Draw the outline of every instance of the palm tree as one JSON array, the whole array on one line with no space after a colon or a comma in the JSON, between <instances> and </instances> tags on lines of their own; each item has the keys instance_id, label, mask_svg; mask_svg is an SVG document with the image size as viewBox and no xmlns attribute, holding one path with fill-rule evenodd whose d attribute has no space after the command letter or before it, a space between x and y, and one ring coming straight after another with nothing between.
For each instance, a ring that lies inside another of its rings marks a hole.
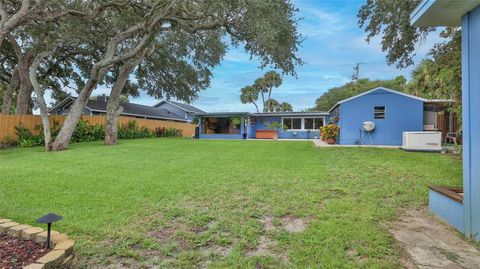
<instances>
[{"instance_id":1,"label":"palm tree","mask_svg":"<svg viewBox=\"0 0 480 269\"><path fill-rule=\"evenodd\" d=\"M256 103L259 97L259 92L255 87L251 86L245 86L245 87L241 89L241 94L240 99L243 104L251 103L255 105L258 114L259 110L258 106Z\"/></svg>"},{"instance_id":2,"label":"palm tree","mask_svg":"<svg viewBox=\"0 0 480 269\"><path fill-rule=\"evenodd\" d=\"M253 86L254 89L259 93L261 93L263 108L263 112L266 112L266 102L264 94L266 93L265 83L263 78L257 78L254 83Z\"/></svg>"},{"instance_id":3,"label":"palm tree","mask_svg":"<svg viewBox=\"0 0 480 269\"><path fill-rule=\"evenodd\" d=\"M278 111L279 107L280 107L280 103L274 99L269 99L268 101L267 99L266 106L267 110L264 112L273 112Z\"/></svg>"},{"instance_id":4,"label":"palm tree","mask_svg":"<svg viewBox=\"0 0 480 269\"><path fill-rule=\"evenodd\" d=\"M293 110L293 109L292 105L286 102L282 102L277 108L276 111L279 112L292 112Z\"/></svg>"},{"instance_id":5,"label":"palm tree","mask_svg":"<svg viewBox=\"0 0 480 269\"><path fill-rule=\"evenodd\" d=\"M272 89L275 87L275 88L279 87L282 83L282 80L281 75L274 71L269 71L264 75L263 80L264 88L267 93L268 91L268 95L267 104L271 102L268 102L271 98ZM267 106L266 110L272 112L273 108Z\"/></svg>"}]
</instances>

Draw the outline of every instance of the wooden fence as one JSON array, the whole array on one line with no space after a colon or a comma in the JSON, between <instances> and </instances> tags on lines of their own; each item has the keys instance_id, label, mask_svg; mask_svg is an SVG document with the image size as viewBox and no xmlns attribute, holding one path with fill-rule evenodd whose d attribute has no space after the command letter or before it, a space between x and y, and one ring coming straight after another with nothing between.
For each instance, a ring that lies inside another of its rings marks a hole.
<instances>
[{"instance_id":1,"label":"wooden fence","mask_svg":"<svg viewBox=\"0 0 480 269\"><path fill-rule=\"evenodd\" d=\"M17 138L14 126L21 124L33 132L31 133L38 134L39 130L36 126L41 126L41 118L37 115L8 115L0 114L0 141L7 137ZM175 128L181 130L184 137L190 137L195 134L195 125L187 123L163 120L155 120L121 116L119 118L119 124L125 124L132 120L136 121L139 127L146 127L153 131L157 128ZM105 115L99 115L97 116L82 116L82 119L87 121L91 124L96 124L105 125ZM55 120L61 124L62 124L66 117L61 115L50 115L49 117L51 127L53 124L53 120Z\"/></svg>"}]
</instances>

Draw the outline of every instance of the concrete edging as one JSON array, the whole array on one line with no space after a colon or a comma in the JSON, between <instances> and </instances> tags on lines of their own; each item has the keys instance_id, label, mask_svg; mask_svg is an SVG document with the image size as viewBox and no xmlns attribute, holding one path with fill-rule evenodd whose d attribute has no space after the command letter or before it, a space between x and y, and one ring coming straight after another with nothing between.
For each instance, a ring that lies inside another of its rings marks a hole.
<instances>
[{"instance_id":1,"label":"concrete edging","mask_svg":"<svg viewBox=\"0 0 480 269\"><path fill-rule=\"evenodd\" d=\"M78 269L78 262L74 250L75 241L70 239L67 235L55 231L51 231L51 242L53 246L53 249L45 255L37 260L33 263L23 268L25 269ZM41 228L22 224L15 222L9 219L0 218L0 233L4 233L13 236L28 240L30 240L42 243L46 242L47 236L47 231Z\"/></svg>"}]
</instances>

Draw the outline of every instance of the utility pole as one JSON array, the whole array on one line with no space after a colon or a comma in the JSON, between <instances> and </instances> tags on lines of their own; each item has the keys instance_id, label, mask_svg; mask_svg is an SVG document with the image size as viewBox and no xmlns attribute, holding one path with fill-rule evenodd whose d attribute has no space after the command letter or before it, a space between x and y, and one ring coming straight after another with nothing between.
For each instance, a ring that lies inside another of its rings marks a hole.
<instances>
[{"instance_id":1,"label":"utility pole","mask_svg":"<svg viewBox=\"0 0 480 269\"><path fill-rule=\"evenodd\" d=\"M365 64L363 63L358 63L354 66L353 70L354 68L354 74L353 72L352 78L353 82L357 83L360 77L360 65Z\"/></svg>"}]
</instances>

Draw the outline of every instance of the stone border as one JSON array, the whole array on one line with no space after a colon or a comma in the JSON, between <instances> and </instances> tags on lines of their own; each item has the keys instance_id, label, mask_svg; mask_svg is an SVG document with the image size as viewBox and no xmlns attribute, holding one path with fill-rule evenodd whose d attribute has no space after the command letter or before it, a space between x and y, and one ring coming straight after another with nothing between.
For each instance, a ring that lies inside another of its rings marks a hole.
<instances>
[{"instance_id":1,"label":"stone border","mask_svg":"<svg viewBox=\"0 0 480 269\"><path fill-rule=\"evenodd\" d=\"M23 268L26 269L78 269L78 262L74 250L74 245L75 241L68 238L68 236L55 231L51 231L51 241L53 249L45 255L33 263ZM47 231L41 228L17 223L9 219L4 219L0 217L0 233L4 233L13 236L42 243L46 242L47 236Z\"/></svg>"}]
</instances>

